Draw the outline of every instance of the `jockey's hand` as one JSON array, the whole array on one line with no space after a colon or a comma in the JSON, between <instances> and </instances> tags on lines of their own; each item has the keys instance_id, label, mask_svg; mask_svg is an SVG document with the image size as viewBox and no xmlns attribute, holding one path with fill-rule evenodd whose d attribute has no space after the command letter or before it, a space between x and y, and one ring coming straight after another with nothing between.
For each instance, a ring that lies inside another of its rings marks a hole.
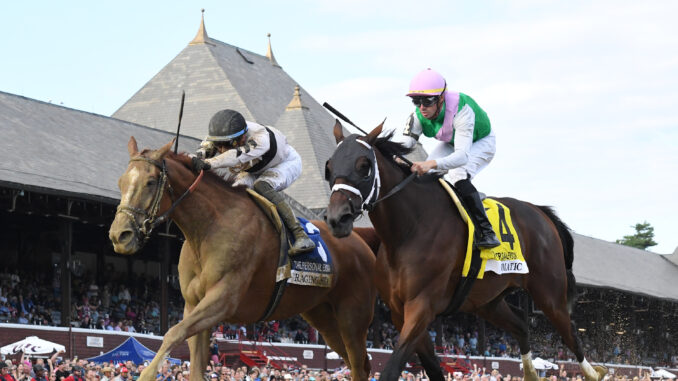
<instances>
[{"instance_id":1,"label":"jockey's hand","mask_svg":"<svg viewBox=\"0 0 678 381\"><path fill-rule=\"evenodd\" d=\"M437 167L437 162L434 160L428 160L426 161L416 162L415 161L411 167L411 171L416 173L420 176L426 174L429 170L436 169Z\"/></svg>"},{"instance_id":2,"label":"jockey's hand","mask_svg":"<svg viewBox=\"0 0 678 381\"><path fill-rule=\"evenodd\" d=\"M197 157L193 157L191 158L192 162L192 167L195 172L199 172L202 170L209 170L211 167L210 163Z\"/></svg>"}]
</instances>

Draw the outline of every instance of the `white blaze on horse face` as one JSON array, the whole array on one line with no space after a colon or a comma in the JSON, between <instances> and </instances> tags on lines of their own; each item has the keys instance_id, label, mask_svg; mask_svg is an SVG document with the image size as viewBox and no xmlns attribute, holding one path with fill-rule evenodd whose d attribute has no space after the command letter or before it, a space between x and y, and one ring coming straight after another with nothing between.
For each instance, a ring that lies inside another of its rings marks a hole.
<instances>
[{"instance_id":1,"label":"white blaze on horse face","mask_svg":"<svg viewBox=\"0 0 678 381\"><path fill-rule=\"evenodd\" d=\"M138 168L131 168L126 175L128 179L127 183L128 186L125 192L121 196L121 205L130 205L131 199L135 192L135 188L138 181L141 175Z\"/></svg>"}]
</instances>

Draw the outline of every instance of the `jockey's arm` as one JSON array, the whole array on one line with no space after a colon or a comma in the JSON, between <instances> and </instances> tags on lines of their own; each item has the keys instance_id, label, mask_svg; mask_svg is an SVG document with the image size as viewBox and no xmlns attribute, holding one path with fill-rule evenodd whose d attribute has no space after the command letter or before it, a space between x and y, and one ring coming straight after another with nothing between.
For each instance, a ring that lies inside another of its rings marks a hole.
<instances>
[{"instance_id":1,"label":"jockey's arm","mask_svg":"<svg viewBox=\"0 0 678 381\"><path fill-rule=\"evenodd\" d=\"M437 164L436 168L440 170L447 170L463 166L468 162L470 149L473 142L473 135L475 123L475 114L471 107L466 105L454 116L454 152L447 156L435 159Z\"/></svg>"},{"instance_id":2,"label":"jockey's arm","mask_svg":"<svg viewBox=\"0 0 678 381\"><path fill-rule=\"evenodd\" d=\"M267 152L270 146L270 139L269 134L265 127L255 124L248 125L250 131L250 135L247 139L244 145L233 149L230 149L212 158L205 160L210 164L212 168L224 168L233 167L260 157Z\"/></svg>"}]
</instances>

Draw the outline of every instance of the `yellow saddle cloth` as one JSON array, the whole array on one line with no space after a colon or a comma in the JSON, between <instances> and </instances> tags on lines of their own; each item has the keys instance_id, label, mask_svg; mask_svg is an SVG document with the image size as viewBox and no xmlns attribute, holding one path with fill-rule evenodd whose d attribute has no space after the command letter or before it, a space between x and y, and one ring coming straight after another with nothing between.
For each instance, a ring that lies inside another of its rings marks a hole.
<instances>
[{"instance_id":1,"label":"yellow saddle cloth","mask_svg":"<svg viewBox=\"0 0 678 381\"><path fill-rule=\"evenodd\" d=\"M483 202L489 220L501 244L497 247L481 250L480 255L482 262L477 278L482 279L486 271L492 271L498 274L511 273L529 273L528 267L523 256L520 241L512 221L509 208L495 200L485 198ZM465 260L462 275L466 277L470 269L473 247L473 240L475 228L465 209L454 191L442 177L439 181L451 197L465 222L467 223L469 232Z\"/></svg>"}]
</instances>

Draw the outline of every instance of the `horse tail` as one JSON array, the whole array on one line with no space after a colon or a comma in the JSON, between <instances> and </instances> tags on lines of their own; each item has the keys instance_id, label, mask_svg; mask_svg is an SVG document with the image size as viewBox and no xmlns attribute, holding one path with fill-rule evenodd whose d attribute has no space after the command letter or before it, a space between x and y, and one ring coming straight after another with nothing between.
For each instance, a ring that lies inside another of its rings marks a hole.
<instances>
[{"instance_id":1,"label":"horse tail","mask_svg":"<svg viewBox=\"0 0 678 381\"><path fill-rule=\"evenodd\" d=\"M381 240L377 234L374 228L370 227L354 227L353 231L357 233L366 243L370 248L376 257L379 248L381 244Z\"/></svg>"},{"instance_id":2,"label":"horse tail","mask_svg":"<svg viewBox=\"0 0 678 381\"><path fill-rule=\"evenodd\" d=\"M575 304L577 295L576 288L576 280L572 270L574 257L574 241L569 227L559 218L551 207L545 206L538 206L549 218L555 225L558 232L563 249L567 275L567 298L568 310L571 315Z\"/></svg>"}]
</instances>

